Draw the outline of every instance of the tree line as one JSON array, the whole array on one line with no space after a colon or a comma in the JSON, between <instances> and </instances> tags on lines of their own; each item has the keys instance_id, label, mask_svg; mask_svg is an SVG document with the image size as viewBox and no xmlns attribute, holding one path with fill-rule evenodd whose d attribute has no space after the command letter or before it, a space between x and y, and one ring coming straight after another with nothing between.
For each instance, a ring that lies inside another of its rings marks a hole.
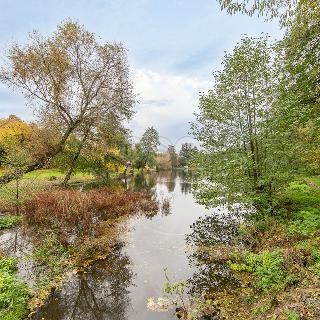
<instances>
[{"instance_id":1,"label":"tree line","mask_svg":"<svg viewBox=\"0 0 320 320\"><path fill-rule=\"evenodd\" d=\"M273 193L295 176L309 174L319 174L320 154L319 144L320 140L319 104L320 92L319 58L320 12L319 3L307 0L295 1L254 1L251 5L246 1L220 1L221 7L232 14L240 11L250 15L257 13L268 18L280 17L281 26L286 29L284 38L277 42L271 41L267 34L257 38L246 36L242 38L232 51L224 56L221 70L214 73L214 86L208 93L201 93L199 111L191 128L195 138L201 143L201 150L194 159L194 164L203 169L199 171L200 178L197 184L196 192L202 202L209 204L220 199L235 201L244 194L255 197L259 193Z\"/></svg>"},{"instance_id":2,"label":"tree line","mask_svg":"<svg viewBox=\"0 0 320 320\"><path fill-rule=\"evenodd\" d=\"M42 168L49 167L59 168L65 172L63 184L67 185L75 170L91 173L103 179L108 179L111 170L122 171L126 175L130 166L139 169L154 167L158 162L160 169L167 155L156 155L159 144L159 134L153 127L147 128L140 140L135 145L131 140L131 132L125 126L134 113L133 108L136 101L130 76L125 47L118 43L100 43L95 36L78 23L69 20L59 26L53 35L45 37L36 31L30 34L26 45L15 44L11 46L0 72L0 80L9 87L23 94L27 102L34 112L37 121L33 123L27 123L13 115L5 119L0 119L0 165L8 170L0 176L0 184L7 183L26 173ZM179 156L172 145L168 149L168 155L171 167L186 166L194 147L187 143L182 146Z\"/></svg>"}]
</instances>

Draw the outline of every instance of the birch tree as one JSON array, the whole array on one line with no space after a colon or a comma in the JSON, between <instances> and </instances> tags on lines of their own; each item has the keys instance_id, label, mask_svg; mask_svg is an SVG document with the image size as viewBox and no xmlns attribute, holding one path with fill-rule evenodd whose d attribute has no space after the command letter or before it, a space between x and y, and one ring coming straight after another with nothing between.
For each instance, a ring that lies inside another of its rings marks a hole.
<instances>
[{"instance_id":1,"label":"birch tree","mask_svg":"<svg viewBox=\"0 0 320 320\"><path fill-rule=\"evenodd\" d=\"M231 53L226 54L222 63L222 70L214 74L214 85L212 90L200 96L200 112L196 115L197 121L192 124L192 131L195 137L201 144L201 151L197 156L197 165L206 168L202 172L198 185L198 192L203 200L216 199L220 196L231 196L245 191L252 192L271 188L272 181L268 166L268 147L270 135L269 121L271 114L271 109L274 97L273 88L274 84L272 50L266 37L256 38L244 37Z\"/></svg>"}]
</instances>

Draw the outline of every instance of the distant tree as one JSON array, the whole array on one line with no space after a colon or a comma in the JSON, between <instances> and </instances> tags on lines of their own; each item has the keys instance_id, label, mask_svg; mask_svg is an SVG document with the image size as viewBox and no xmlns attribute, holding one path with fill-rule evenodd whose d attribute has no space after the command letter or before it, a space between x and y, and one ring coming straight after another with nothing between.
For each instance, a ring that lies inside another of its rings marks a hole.
<instances>
[{"instance_id":1,"label":"distant tree","mask_svg":"<svg viewBox=\"0 0 320 320\"><path fill-rule=\"evenodd\" d=\"M115 113L119 118L128 119L132 114L132 106L134 101L125 50L121 44L114 43L99 44L96 40L94 34L90 33L77 23L68 21L57 27L57 31L53 36L46 38L35 32L31 33L29 43L25 45L13 45L9 51L7 64L1 69L0 80L10 87L20 90L35 110L42 125L56 132L57 143L40 158L29 163L22 173L26 173L45 166L50 159L60 153L71 135L76 135L80 143L78 147L82 149L88 139L95 131L97 126L104 122L109 113ZM0 183L9 182L13 177L10 173L1 176Z\"/></svg>"},{"instance_id":2,"label":"distant tree","mask_svg":"<svg viewBox=\"0 0 320 320\"><path fill-rule=\"evenodd\" d=\"M147 165L151 167L155 165L156 163L155 158L158 146L160 145L159 136L158 132L152 127L148 127L142 136L141 140L140 141L135 147L135 157L134 164L136 168L141 169L142 169Z\"/></svg>"},{"instance_id":3,"label":"distant tree","mask_svg":"<svg viewBox=\"0 0 320 320\"><path fill-rule=\"evenodd\" d=\"M182 144L181 147L179 154L179 162L180 166L187 166L192 157L195 153L197 151L197 147L189 143L186 142Z\"/></svg>"},{"instance_id":4,"label":"distant tree","mask_svg":"<svg viewBox=\"0 0 320 320\"><path fill-rule=\"evenodd\" d=\"M172 169L172 165L170 155L168 152L163 152L165 153L157 153L156 156L156 166L157 170L168 170Z\"/></svg>"},{"instance_id":5,"label":"distant tree","mask_svg":"<svg viewBox=\"0 0 320 320\"><path fill-rule=\"evenodd\" d=\"M178 160L178 156L176 152L175 147L171 145L169 145L168 148L168 152L170 156L171 166L172 168L176 168L177 167L179 163Z\"/></svg>"}]
</instances>

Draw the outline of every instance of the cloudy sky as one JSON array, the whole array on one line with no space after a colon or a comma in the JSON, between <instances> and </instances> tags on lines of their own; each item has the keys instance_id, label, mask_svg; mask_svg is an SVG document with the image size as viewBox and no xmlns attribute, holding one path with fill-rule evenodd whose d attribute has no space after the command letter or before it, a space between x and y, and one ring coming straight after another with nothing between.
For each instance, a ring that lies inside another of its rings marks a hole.
<instances>
[{"instance_id":1,"label":"cloudy sky","mask_svg":"<svg viewBox=\"0 0 320 320\"><path fill-rule=\"evenodd\" d=\"M257 36L262 32L268 33L274 38L279 38L281 34L276 22L265 22L261 19L245 17L241 15L229 16L221 12L216 0L27 0L0 0L0 60L11 42L26 42L28 32L36 29L46 35L51 34L59 23L69 18L76 20L98 36L103 41L120 41L127 47L131 73L139 103L136 107L136 114L129 125L137 139L148 126L154 126L163 138L163 144L178 144L188 139L189 123L193 118L193 114L197 109L199 91L208 91L212 83L212 72L220 68L220 63L225 51L231 50L243 34ZM0 83L0 118L14 113L27 120L33 119L32 112L26 107L22 96L9 90Z\"/></svg>"}]
</instances>

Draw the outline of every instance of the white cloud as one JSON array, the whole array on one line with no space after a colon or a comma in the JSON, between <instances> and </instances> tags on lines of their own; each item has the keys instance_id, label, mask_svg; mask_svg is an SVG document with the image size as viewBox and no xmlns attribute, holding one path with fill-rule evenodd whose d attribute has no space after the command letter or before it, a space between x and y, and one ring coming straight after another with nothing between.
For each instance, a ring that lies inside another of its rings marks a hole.
<instances>
[{"instance_id":1,"label":"white cloud","mask_svg":"<svg viewBox=\"0 0 320 320\"><path fill-rule=\"evenodd\" d=\"M152 126L156 128L163 139L174 144L188 135L189 122L193 119L193 114L197 109L199 96L199 92L206 91L212 87L212 81L199 79L186 76L180 76L163 73L154 72L150 70L134 69L132 74L135 90L138 95L139 103L136 108L137 112L130 124L130 128L134 131L134 136L138 139L147 127Z\"/></svg>"},{"instance_id":2,"label":"white cloud","mask_svg":"<svg viewBox=\"0 0 320 320\"><path fill-rule=\"evenodd\" d=\"M185 76L154 72L154 71L135 68L132 72L132 77L136 95L137 93L139 102L136 107L136 113L128 125L133 131L134 141L138 141L147 127L154 126L160 134L163 148L166 148L170 144L177 145L177 149L184 142L192 142L192 138L188 136L189 122L193 120L193 113L197 110L199 94L200 91L206 91L212 87L212 81L206 80L201 80L196 78ZM15 114L26 120L30 120L33 118L31 109L25 106L25 102L22 96L16 92L12 92L0 84L0 96L1 100L0 117L4 117L10 114Z\"/></svg>"}]
</instances>

